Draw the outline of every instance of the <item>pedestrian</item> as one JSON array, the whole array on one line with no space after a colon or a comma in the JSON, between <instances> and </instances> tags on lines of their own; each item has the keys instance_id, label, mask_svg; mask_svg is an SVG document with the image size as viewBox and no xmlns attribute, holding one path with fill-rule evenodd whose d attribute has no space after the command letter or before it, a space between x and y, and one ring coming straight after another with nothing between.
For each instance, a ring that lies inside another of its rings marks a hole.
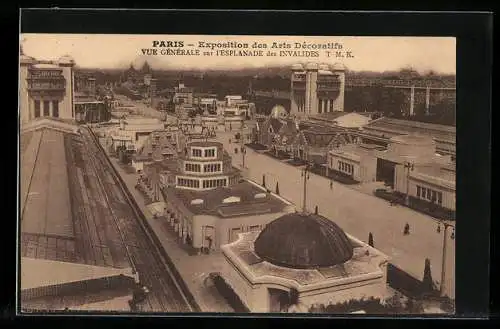
<instances>
[{"instance_id":1,"label":"pedestrian","mask_svg":"<svg viewBox=\"0 0 500 329\"><path fill-rule=\"evenodd\" d=\"M409 235L410 233L410 227L408 223L406 223L404 229L404 235Z\"/></svg>"},{"instance_id":2,"label":"pedestrian","mask_svg":"<svg viewBox=\"0 0 500 329\"><path fill-rule=\"evenodd\" d=\"M333 182L334 181L330 180L330 188L332 191L333 187Z\"/></svg>"}]
</instances>

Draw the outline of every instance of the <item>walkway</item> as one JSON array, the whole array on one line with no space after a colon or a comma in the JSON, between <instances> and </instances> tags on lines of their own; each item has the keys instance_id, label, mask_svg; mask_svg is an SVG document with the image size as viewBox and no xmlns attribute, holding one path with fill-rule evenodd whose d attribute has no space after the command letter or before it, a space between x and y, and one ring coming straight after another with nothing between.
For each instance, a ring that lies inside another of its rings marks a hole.
<instances>
[{"instance_id":1,"label":"walkway","mask_svg":"<svg viewBox=\"0 0 500 329\"><path fill-rule=\"evenodd\" d=\"M200 307L202 312L234 312L221 295L217 292L213 286L207 286L204 281L210 272L221 272L222 266L226 265L226 261L221 253L213 253L209 255L189 256L187 252L179 246L176 235L169 227L168 223L162 221L162 219L154 219L152 214L147 208L145 204L143 195L138 191L134 187L137 181L138 175L125 172L122 166L120 166L116 158L110 158L113 164L127 185L129 190L144 214L152 228L161 242L163 247L167 252Z\"/></svg>"},{"instance_id":2,"label":"walkway","mask_svg":"<svg viewBox=\"0 0 500 329\"><path fill-rule=\"evenodd\" d=\"M336 221L347 233L367 242L369 233L373 233L375 246L392 258L391 262L418 279L422 279L424 270L425 259L430 258L432 275L435 281L440 281L443 243L443 230L437 234L437 224L435 220L426 215L401 206L389 206L388 202L363 191L335 182L330 190L330 182L327 178L311 173L307 187L307 208L312 211L317 204L320 214ZM281 195L296 204L298 208L302 207L303 191L303 180L299 169L246 147L245 166L249 178L260 183L265 174L267 187L274 190L278 181ZM455 275L455 242L449 237L451 233L449 229L448 233L446 271L446 294L454 299ZM233 164L239 168L242 164L242 153L234 154L235 143L229 144L229 139L234 140L235 132L230 133L218 133L217 139L223 143L225 147L233 158ZM402 234L405 223L410 224L411 234L406 237Z\"/></svg>"}]
</instances>

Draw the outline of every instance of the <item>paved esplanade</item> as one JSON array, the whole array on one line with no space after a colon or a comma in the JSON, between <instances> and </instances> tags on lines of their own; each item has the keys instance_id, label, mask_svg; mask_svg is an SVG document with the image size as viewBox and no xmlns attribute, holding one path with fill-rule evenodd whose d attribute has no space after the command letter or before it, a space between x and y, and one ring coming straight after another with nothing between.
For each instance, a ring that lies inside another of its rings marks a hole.
<instances>
[{"instance_id":1,"label":"paved esplanade","mask_svg":"<svg viewBox=\"0 0 500 329\"><path fill-rule=\"evenodd\" d=\"M308 210L313 211L316 204L321 214L336 221L346 232L362 240L367 241L369 232L373 233L375 247L381 250L391 257L391 262L417 278L422 279L424 271L425 258L429 258L431 262L432 276L434 281L440 281L441 275L443 231L437 234L437 223L428 216L414 211L402 206L390 206L388 202L371 195L365 194L336 182L333 183L333 189L330 189L329 179L311 173L307 185L307 196ZM301 175L301 168L294 167L267 156L246 148L245 164L249 178L262 184L262 175L266 174L266 187L274 191L278 180L281 195L296 204L298 209L302 208L303 188L303 179ZM447 251L446 278L446 294L454 299L455 246L454 241L448 238ZM234 155L234 149L237 145L228 143L229 138L234 139L235 131L231 133L219 133L217 138L221 141L232 156L234 165L241 166L242 162L242 157L240 153ZM410 225L411 234L407 236L402 235L405 223ZM447 235L451 234L450 228Z\"/></svg>"}]
</instances>

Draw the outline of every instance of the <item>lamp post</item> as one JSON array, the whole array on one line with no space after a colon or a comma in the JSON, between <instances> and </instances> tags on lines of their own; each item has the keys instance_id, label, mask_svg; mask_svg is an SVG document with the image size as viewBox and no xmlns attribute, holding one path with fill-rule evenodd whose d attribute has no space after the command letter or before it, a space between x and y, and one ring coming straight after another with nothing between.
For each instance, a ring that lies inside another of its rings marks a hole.
<instances>
[{"instance_id":1,"label":"lamp post","mask_svg":"<svg viewBox=\"0 0 500 329\"><path fill-rule=\"evenodd\" d=\"M245 161L246 149L243 145L241 148L242 160L243 163L242 164L243 168L245 168Z\"/></svg>"},{"instance_id":2,"label":"lamp post","mask_svg":"<svg viewBox=\"0 0 500 329\"><path fill-rule=\"evenodd\" d=\"M307 181L309 178L309 174L310 164L307 164L304 169L302 169L301 175L303 178L303 202L302 211L305 213L307 210Z\"/></svg>"},{"instance_id":3,"label":"lamp post","mask_svg":"<svg viewBox=\"0 0 500 329\"><path fill-rule=\"evenodd\" d=\"M444 295L445 291L446 264L447 248L447 241L448 243L447 235L448 229L449 227L453 227L453 231L450 238L453 239L455 238L454 225L447 223L443 220L444 221L440 221L437 232L440 233L440 225L443 224L444 228L443 237L442 254L441 275L441 279L439 291L441 297L442 296Z\"/></svg>"},{"instance_id":4,"label":"lamp post","mask_svg":"<svg viewBox=\"0 0 500 329\"><path fill-rule=\"evenodd\" d=\"M405 161L404 163L404 167L407 171L406 176L406 193L405 202L406 206L408 206L410 205L409 192L409 182L410 170L413 171L414 169L414 163Z\"/></svg>"}]
</instances>

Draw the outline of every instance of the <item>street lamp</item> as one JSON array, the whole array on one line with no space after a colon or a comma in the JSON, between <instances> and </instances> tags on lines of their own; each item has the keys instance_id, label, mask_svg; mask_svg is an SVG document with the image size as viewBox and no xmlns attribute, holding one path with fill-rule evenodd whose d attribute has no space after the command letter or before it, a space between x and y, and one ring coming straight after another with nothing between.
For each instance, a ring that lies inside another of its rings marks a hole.
<instances>
[{"instance_id":1,"label":"street lamp","mask_svg":"<svg viewBox=\"0 0 500 329\"><path fill-rule=\"evenodd\" d=\"M414 163L405 161L404 163L404 167L407 171L406 178L406 193L405 202L406 206L408 206L410 205L409 192L409 181L410 171L413 171L414 169Z\"/></svg>"},{"instance_id":2,"label":"street lamp","mask_svg":"<svg viewBox=\"0 0 500 329\"><path fill-rule=\"evenodd\" d=\"M303 204L302 211L305 213L307 210L307 180L309 180L309 176L310 164L308 164L302 169L301 174L302 178L303 176Z\"/></svg>"},{"instance_id":3,"label":"street lamp","mask_svg":"<svg viewBox=\"0 0 500 329\"><path fill-rule=\"evenodd\" d=\"M444 221L440 221L439 225L438 223L438 228L437 233L440 233L441 229L441 224L443 224L444 228L443 238L442 255L441 276L441 280L439 292L440 292L440 296L444 296L445 286L446 259L447 245L447 232L449 227L453 227L453 230L450 237L453 241L455 237L455 228L453 224L447 223Z\"/></svg>"}]
</instances>

